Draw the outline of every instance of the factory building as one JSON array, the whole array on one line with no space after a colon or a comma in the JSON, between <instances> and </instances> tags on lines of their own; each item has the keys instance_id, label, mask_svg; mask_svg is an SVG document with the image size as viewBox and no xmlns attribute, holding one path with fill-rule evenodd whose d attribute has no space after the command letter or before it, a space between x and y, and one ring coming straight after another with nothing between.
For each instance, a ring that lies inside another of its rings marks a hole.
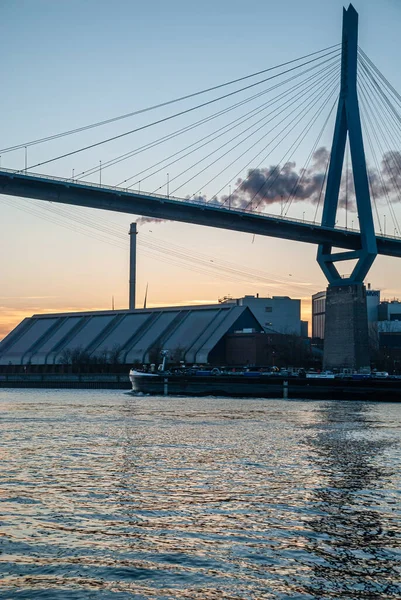
<instances>
[{"instance_id":1,"label":"factory building","mask_svg":"<svg viewBox=\"0 0 401 600\"><path fill-rule=\"evenodd\" d=\"M250 309L262 326L265 332L270 333L277 333L307 337L307 322L301 321L301 300L297 299L292 299L286 296L274 296L271 298L263 298L258 295L245 295L244 297L236 299L229 297L224 297L218 301L222 304L234 304L238 306L246 306Z\"/></svg>"},{"instance_id":2,"label":"factory building","mask_svg":"<svg viewBox=\"0 0 401 600\"><path fill-rule=\"evenodd\" d=\"M149 309L86 312L36 315L25 319L0 343L0 366L20 365L53 365L67 364L71 356L81 356L82 362L100 361L109 362L113 360L121 364L146 364L160 362L160 351L166 349L173 362L224 364L226 356L226 339L229 334L245 334L264 331L249 307L226 303L214 305L158 308Z\"/></svg>"},{"instance_id":3,"label":"factory building","mask_svg":"<svg viewBox=\"0 0 401 600\"><path fill-rule=\"evenodd\" d=\"M378 311L377 334L379 347L386 348L401 349L401 302L397 300L392 301L382 301L379 306Z\"/></svg>"},{"instance_id":4,"label":"factory building","mask_svg":"<svg viewBox=\"0 0 401 600\"><path fill-rule=\"evenodd\" d=\"M378 318L379 326L381 323L383 328L385 323L391 323L394 331L401 331L401 302L397 300L389 301L386 300L381 302L378 308Z\"/></svg>"}]
</instances>

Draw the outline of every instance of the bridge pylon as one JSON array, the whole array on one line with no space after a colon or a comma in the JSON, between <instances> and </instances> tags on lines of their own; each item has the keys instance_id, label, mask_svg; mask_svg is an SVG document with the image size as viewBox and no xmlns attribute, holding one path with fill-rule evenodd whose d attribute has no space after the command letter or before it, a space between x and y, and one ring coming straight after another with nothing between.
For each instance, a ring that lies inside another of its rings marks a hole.
<instances>
[{"instance_id":1,"label":"bridge pylon","mask_svg":"<svg viewBox=\"0 0 401 600\"><path fill-rule=\"evenodd\" d=\"M347 135L348 136L360 230L360 249L345 251L333 252L333 246L328 243L320 244L317 253L317 260L329 283L326 301L324 368L337 368L341 367L356 368L369 365L368 342L368 330L365 288L363 282L377 254L377 249L360 117L357 89L358 21L358 14L351 4L343 12L342 51L341 64L341 84L328 173L322 220L322 225L332 228L335 227ZM356 259L356 263L351 274L347 277L342 277L335 266L336 262Z\"/></svg>"}]
</instances>

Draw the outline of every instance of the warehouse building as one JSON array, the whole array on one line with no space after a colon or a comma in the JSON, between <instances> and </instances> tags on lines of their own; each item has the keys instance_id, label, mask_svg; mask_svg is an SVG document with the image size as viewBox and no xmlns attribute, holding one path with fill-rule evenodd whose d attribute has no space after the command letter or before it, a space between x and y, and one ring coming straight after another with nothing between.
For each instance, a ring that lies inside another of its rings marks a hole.
<instances>
[{"instance_id":1,"label":"warehouse building","mask_svg":"<svg viewBox=\"0 0 401 600\"><path fill-rule=\"evenodd\" d=\"M104 311L35 315L22 321L0 344L0 366L20 365L57 365L65 363L73 353L79 353L88 360L115 360L122 364L147 364L160 361L160 350L167 350L170 357L177 362L181 360L191 364L196 363L223 364L225 360L225 341L228 334L238 333L262 332L263 328L248 307L229 304L177 307L131 310Z\"/></svg>"}]
</instances>

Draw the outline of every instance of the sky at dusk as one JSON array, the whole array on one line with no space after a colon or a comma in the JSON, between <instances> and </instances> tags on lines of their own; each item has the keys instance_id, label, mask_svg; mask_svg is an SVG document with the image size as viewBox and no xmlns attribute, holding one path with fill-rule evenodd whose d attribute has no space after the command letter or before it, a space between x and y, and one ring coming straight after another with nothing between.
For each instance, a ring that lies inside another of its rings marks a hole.
<instances>
[{"instance_id":1,"label":"sky at dusk","mask_svg":"<svg viewBox=\"0 0 401 600\"><path fill-rule=\"evenodd\" d=\"M5 148L155 105L278 65L341 42L342 2L338 0L271 1L205 0L196 3L187 1L85 0L0 0L0 49L2 61L2 93L0 99L0 148ZM1 251L0 286L0 340L25 317L37 313L105 309L128 307L129 224L137 217L0 195ZM302 299L303 317L310 318L310 296L328 285L316 262L316 246L182 223L138 221L137 305L141 307L148 284L148 307L213 302L224 296L238 297L257 293L261 296L285 295ZM359 44L397 90L401 93L400 48L401 0L360 0L353 3L359 14ZM152 141L211 113L202 108L198 114L181 117L175 125L170 122L34 169L38 172L69 178ZM190 105L184 104L124 120L26 149L28 167L72 150L120 134ZM214 121L197 131L173 139L167 144L136 155L85 179L114 186L178 150L202 135L213 134ZM400 259L378 256L367 279L383 298L401 298ZM177 196L227 194L235 184L236 164L220 174L210 183L206 172L187 184L184 176ZM171 191L178 187L178 163L144 181L139 174L137 188L165 193L168 179ZM313 221L315 205L301 198L287 216ZM2 168L24 168L25 149L0 155ZM299 148L293 169L300 169L312 146L312 141ZM384 204L378 209L389 233L397 233ZM333 117L319 142L319 146L331 147ZM280 150L261 165L266 168L280 160ZM268 206L271 213L279 214L279 204ZM348 226L356 220L355 214L348 214Z\"/></svg>"}]
</instances>

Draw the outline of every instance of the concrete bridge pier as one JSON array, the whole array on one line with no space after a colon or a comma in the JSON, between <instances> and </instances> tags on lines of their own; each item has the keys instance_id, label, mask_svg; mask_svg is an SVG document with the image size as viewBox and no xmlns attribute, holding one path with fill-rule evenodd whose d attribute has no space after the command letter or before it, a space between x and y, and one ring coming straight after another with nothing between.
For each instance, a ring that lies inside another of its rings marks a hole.
<instances>
[{"instance_id":1,"label":"concrete bridge pier","mask_svg":"<svg viewBox=\"0 0 401 600\"><path fill-rule=\"evenodd\" d=\"M327 289L325 315L325 330L323 364L323 368L327 370L346 368L357 369L370 366L368 324L366 298L366 289L363 283L354 283L342 285L329 285Z\"/></svg>"}]
</instances>

